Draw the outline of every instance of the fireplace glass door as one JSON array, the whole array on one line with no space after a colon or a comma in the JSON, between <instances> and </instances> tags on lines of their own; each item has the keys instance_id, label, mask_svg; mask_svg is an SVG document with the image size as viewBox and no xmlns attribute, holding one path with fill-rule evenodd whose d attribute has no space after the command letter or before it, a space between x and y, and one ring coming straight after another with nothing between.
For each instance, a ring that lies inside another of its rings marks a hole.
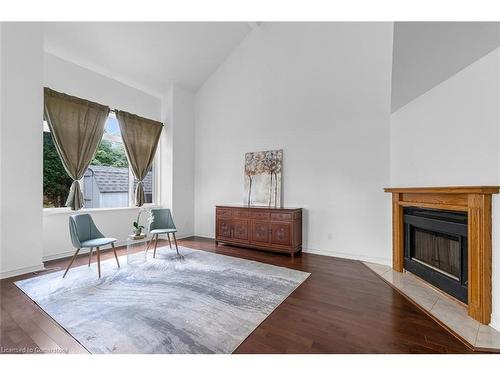
<instances>
[{"instance_id":1,"label":"fireplace glass door","mask_svg":"<svg viewBox=\"0 0 500 375\"><path fill-rule=\"evenodd\" d=\"M406 270L413 273L447 293L467 304L468 273L467 264L467 213L411 208L405 208L404 213L405 239L405 247L404 266Z\"/></svg>"},{"instance_id":2,"label":"fireplace glass door","mask_svg":"<svg viewBox=\"0 0 500 375\"><path fill-rule=\"evenodd\" d=\"M421 263L456 280L460 280L461 268L460 270L461 260L460 236L451 235L425 230L419 228L413 227L413 245L411 249L411 258L416 261Z\"/></svg>"}]
</instances>

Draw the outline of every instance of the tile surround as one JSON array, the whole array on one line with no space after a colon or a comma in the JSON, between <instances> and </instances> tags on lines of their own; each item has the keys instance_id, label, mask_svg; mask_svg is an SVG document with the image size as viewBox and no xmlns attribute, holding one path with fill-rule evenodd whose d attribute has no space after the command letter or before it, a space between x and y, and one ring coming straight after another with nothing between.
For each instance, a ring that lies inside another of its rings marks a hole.
<instances>
[{"instance_id":1,"label":"tile surround","mask_svg":"<svg viewBox=\"0 0 500 375\"><path fill-rule=\"evenodd\" d=\"M500 348L500 332L488 326L480 325L477 339L476 346L480 348Z\"/></svg>"},{"instance_id":2,"label":"tile surround","mask_svg":"<svg viewBox=\"0 0 500 375\"><path fill-rule=\"evenodd\" d=\"M439 291L417 277L407 272L400 273L395 271L389 266L368 262L361 262L364 264L388 283L407 297L456 334L476 349L500 351L500 332L490 326L482 324L468 316L467 309L464 305Z\"/></svg>"}]
</instances>

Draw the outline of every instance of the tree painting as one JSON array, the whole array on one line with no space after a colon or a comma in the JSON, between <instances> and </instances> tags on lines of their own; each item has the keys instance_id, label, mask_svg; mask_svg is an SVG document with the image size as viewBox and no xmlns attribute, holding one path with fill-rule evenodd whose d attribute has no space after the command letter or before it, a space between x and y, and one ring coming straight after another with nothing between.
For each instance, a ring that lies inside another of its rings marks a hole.
<instances>
[{"instance_id":1,"label":"tree painting","mask_svg":"<svg viewBox=\"0 0 500 375\"><path fill-rule=\"evenodd\" d=\"M270 182L269 184L270 188L269 199L269 206L271 206L273 199L276 207L276 203L278 200L277 193L278 195L278 183L277 179L279 173L281 176L282 156L282 150L279 151L271 151L266 153L266 159L268 159L266 164L267 168L266 172L269 173L270 178ZM273 185L273 176L275 183Z\"/></svg>"},{"instance_id":2,"label":"tree painting","mask_svg":"<svg viewBox=\"0 0 500 375\"><path fill-rule=\"evenodd\" d=\"M247 153L245 156L245 175L247 176L248 180L247 205L250 206L251 204L251 195L253 179L257 172L257 164L254 155L254 153Z\"/></svg>"},{"instance_id":3,"label":"tree painting","mask_svg":"<svg viewBox=\"0 0 500 375\"><path fill-rule=\"evenodd\" d=\"M276 207L281 205L281 177L283 153L282 150L276 150L272 151L266 151L247 153L245 156L245 201L247 205L259 205L271 207L272 206Z\"/></svg>"}]
</instances>

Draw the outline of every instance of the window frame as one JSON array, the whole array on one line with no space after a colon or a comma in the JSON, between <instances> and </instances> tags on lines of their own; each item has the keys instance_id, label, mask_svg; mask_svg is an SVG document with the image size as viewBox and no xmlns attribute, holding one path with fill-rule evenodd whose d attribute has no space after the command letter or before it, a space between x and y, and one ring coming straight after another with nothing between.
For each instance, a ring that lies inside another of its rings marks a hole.
<instances>
[{"instance_id":1,"label":"window frame","mask_svg":"<svg viewBox=\"0 0 500 375\"><path fill-rule=\"evenodd\" d=\"M141 207L150 208L158 208L160 200L159 195L160 189L158 185L160 180L158 176L160 169L158 166L160 164L159 160L159 156L161 152L161 142L159 141L153 162L152 169L153 174L152 183L152 203L146 203ZM128 168L129 172L129 183L128 206L122 207L109 207L87 208L84 207L78 211L79 213L92 212L101 212L123 210L138 209L138 207L134 205L135 193L133 188L134 178L132 171L129 164ZM75 212L68 207L42 207L43 215L65 214ZM43 119L42 132L42 136L46 126L46 121ZM115 111L111 110L107 117L111 115L115 116ZM79 182L83 184L83 177ZM43 172L42 174L42 181L43 179ZM48 129L49 133L50 129ZM104 135L102 139L104 139Z\"/></svg>"}]
</instances>

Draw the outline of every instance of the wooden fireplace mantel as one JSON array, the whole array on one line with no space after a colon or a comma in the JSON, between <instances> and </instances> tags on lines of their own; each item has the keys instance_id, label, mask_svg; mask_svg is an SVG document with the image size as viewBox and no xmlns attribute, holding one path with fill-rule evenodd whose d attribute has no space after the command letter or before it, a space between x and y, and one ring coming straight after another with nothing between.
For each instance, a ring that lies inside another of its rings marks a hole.
<instances>
[{"instance_id":1,"label":"wooden fireplace mantel","mask_svg":"<svg viewBox=\"0 0 500 375\"><path fill-rule=\"evenodd\" d=\"M431 187L387 188L383 190L392 194L393 260L393 270L403 272L404 248L404 236L403 213L404 207L416 207L456 211L463 211L468 213L468 312L470 316L484 324L490 324L492 302L491 297L492 251L492 227L491 198L492 194L497 194L500 190L500 186L456 186L454 187Z\"/></svg>"}]
</instances>

